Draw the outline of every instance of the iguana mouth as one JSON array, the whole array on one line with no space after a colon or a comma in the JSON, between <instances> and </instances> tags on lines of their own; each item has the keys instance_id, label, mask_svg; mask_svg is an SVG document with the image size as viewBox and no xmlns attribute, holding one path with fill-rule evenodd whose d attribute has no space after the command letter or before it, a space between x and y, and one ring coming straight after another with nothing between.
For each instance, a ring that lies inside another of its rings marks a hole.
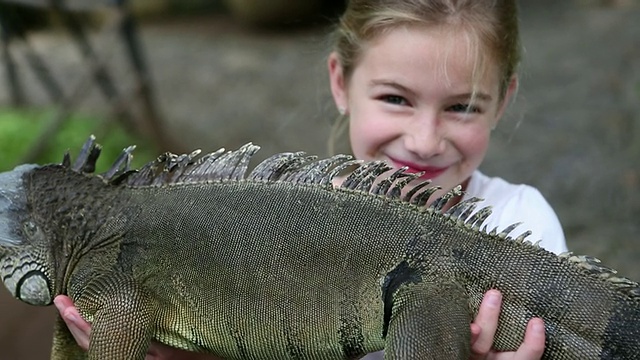
<instances>
[{"instance_id":1,"label":"iguana mouth","mask_svg":"<svg viewBox=\"0 0 640 360\"><path fill-rule=\"evenodd\" d=\"M0 192L0 246L8 246L17 244L18 241L12 237L9 237L8 234L10 226L9 225L9 221L6 216L1 216L8 211L9 207L11 204L11 200Z\"/></svg>"},{"instance_id":2,"label":"iguana mouth","mask_svg":"<svg viewBox=\"0 0 640 360\"><path fill-rule=\"evenodd\" d=\"M22 188L22 174L38 166L30 164L28 165L22 165L17 167L11 171L0 173L0 246L8 247L17 245L21 243L21 239L12 232L16 227L15 218L8 213L25 202L24 196L24 192Z\"/></svg>"}]
</instances>

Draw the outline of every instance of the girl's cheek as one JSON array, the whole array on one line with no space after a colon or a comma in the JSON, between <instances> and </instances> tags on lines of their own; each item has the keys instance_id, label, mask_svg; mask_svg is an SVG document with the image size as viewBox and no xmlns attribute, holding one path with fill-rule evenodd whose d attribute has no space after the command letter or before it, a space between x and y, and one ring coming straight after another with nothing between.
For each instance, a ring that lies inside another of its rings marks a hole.
<instances>
[{"instance_id":1,"label":"girl's cheek","mask_svg":"<svg viewBox=\"0 0 640 360\"><path fill-rule=\"evenodd\" d=\"M350 137L351 147L356 157L362 160L372 160L384 145L393 140L397 131L388 122L382 121L376 121L370 118L366 121L360 122L352 122L350 125Z\"/></svg>"},{"instance_id":2,"label":"girl's cheek","mask_svg":"<svg viewBox=\"0 0 640 360\"><path fill-rule=\"evenodd\" d=\"M372 122L362 129L362 133L367 142L374 146L378 146L390 141L399 136L401 132L395 126L391 125L387 122Z\"/></svg>"},{"instance_id":3,"label":"girl's cheek","mask_svg":"<svg viewBox=\"0 0 640 360\"><path fill-rule=\"evenodd\" d=\"M469 127L465 129L459 129L459 131L455 132L453 136L453 141L459 149L461 149L463 153L472 154L477 153L484 154L488 147L491 132L484 127Z\"/></svg>"}]
</instances>

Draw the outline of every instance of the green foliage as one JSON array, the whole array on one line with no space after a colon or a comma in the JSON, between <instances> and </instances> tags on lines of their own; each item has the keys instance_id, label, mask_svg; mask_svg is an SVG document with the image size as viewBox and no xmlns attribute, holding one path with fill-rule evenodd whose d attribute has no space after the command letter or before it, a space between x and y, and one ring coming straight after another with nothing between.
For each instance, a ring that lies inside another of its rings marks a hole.
<instances>
[{"instance_id":1,"label":"green foliage","mask_svg":"<svg viewBox=\"0 0 640 360\"><path fill-rule=\"evenodd\" d=\"M70 151L73 160L77 155L82 145L91 134L95 135L99 144L103 147L96 171L101 172L106 170L117 157L124 148L130 145L138 145L134 155L132 167L137 168L156 157L156 153L150 143L127 133L114 122L110 122L108 126L103 126L103 122L94 117L79 115L72 115L64 124L49 140L48 148L38 157L36 164L59 163L66 151ZM20 163L25 155L44 130L52 115L51 111L33 110L0 109L0 171L9 170Z\"/></svg>"}]
</instances>

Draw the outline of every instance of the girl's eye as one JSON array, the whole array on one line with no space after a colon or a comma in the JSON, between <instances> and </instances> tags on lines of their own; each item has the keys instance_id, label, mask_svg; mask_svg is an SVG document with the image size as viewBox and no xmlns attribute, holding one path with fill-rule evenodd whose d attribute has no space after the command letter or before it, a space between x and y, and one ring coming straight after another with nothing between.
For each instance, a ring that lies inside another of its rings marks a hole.
<instances>
[{"instance_id":1,"label":"girl's eye","mask_svg":"<svg viewBox=\"0 0 640 360\"><path fill-rule=\"evenodd\" d=\"M408 105L408 102L404 97L395 95L386 95L381 97L381 100L387 103L397 105Z\"/></svg>"},{"instance_id":2,"label":"girl's eye","mask_svg":"<svg viewBox=\"0 0 640 360\"><path fill-rule=\"evenodd\" d=\"M479 113L482 111L476 106L475 106L468 104L463 104L459 103L451 106L446 110L453 112L468 113Z\"/></svg>"}]
</instances>

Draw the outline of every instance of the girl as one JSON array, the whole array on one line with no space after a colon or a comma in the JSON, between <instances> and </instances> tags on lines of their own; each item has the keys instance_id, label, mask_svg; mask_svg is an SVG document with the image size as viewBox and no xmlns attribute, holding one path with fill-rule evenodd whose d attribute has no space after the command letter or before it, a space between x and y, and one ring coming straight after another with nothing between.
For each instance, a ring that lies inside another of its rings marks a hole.
<instances>
[{"instance_id":1,"label":"girl","mask_svg":"<svg viewBox=\"0 0 640 360\"><path fill-rule=\"evenodd\" d=\"M410 172L424 172L423 177L442 187L441 194L461 184L468 197L484 198L487 204L493 206L493 213L487 222L487 228L504 228L519 221L532 231L531 239L542 239L541 246L557 253L567 251L563 233L556 214L537 190L525 185L512 185L499 178L489 178L477 170L487 151L491 131L497 124L517 88L516 68L520 57L520 48L516 5L514 0L418 0L392 1L352 0L341 19L336 35L335 50L329 57L330 84L334 100L341 114L348 115L349 136L351 149L356 158L363 160L385 160L395 167L408 166ZM499 312L500 295L491 290L485 297L472 329L475 341L472 348L475 356L480 359L490 352ZM539 318L530 323L523 346L515 353L501 353L500 358L539 358L544 348L544 329ZM381 358L380 353L365 359Z\"/></svg>"},{"instance_id":2,"label":"girl","mask_svg":"<svg viewBox=\"0 0 640 360\"><path fill-rule=\"evenodd\" d=\"M429 179L442 188L440 195L461 184L466 197L480 197L493 207L493 214L487 222L487 227L502 229L514 223L523 222L522 228L533 231L529 239L542 239L541 246L557 253L566 251L564 236L556 215L540 193L530 186L510 184L502 179L488 177L478 170L487 150L490 136L517 88L516 70L520 54L516 0L350 0L336 31L335 47L328 59L330 83L334 100L339 111L348 122L350 143L353 154L360 160L385 160L395 167L407 166L411 172L424 172L423 179ZM524 342L516 353L495 353L491 348L498 321L501 299L498 291L489 291L484 297L479 313L471 327L473 357L499 359L540 359L544 349L544 326L539 318L531 320L526 331ZM68 297L58 296L56 305L81 346L87 348L89 327L79 316ZM203 355L191 354L154 344L147 358L166 359L172 356L183 358L198 358ZM381 358L381 353L367 355L366 359Z\"/></svg>"}]
</instances>

